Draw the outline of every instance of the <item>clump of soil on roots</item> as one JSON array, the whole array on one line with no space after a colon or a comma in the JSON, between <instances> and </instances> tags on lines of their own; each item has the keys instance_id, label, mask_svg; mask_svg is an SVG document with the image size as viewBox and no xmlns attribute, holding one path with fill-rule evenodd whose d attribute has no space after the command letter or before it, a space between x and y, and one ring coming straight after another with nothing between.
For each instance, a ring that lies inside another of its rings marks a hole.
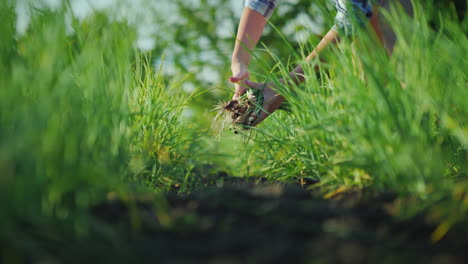
<instances>
[{"instance_id":1,"label":"clump of soil on roots","mask_svg":"<svg viewBox=\"0 0 468 264\"><path fill-rule=\"evenodd\" d=\"M245 130L253 126L258 118L262 110L263 98L263 92L255 89L249 89L246 93L237 99L230 100L229 102L222 102L215 108L218 112L213 125L215 129L221 132L227 128L234 130L234 133L238 134L238 128Z\"/></svg>"}]
</instances>

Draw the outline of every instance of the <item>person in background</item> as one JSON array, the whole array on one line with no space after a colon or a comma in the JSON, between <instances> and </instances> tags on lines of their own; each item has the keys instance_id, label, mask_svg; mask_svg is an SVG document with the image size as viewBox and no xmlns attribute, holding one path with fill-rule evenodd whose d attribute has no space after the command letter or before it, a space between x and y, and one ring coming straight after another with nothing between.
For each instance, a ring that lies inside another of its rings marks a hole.
<instances>
[{"instance_id":1,"label":"person in background","mask_svg":"<svg viewBox=\"0 0 468 264\"><path fill-rule=\"evenodd\" d=\"M284 99L281 95L276 92L272 84L257 83L249 80L250 76L248 68L251 58L251 52L256 46L261 36L268 19L272 14L277 5L277 0L247 0L239 23L236 41L232 55L231 64L232 77L228 78L230 82L234 83L235 91L233 99L236 99L246 92L248 88L263 89L264 99L263 110L253 125L256 125L261 122L279 107L283 103ZM369 0L334 0L337 11L334 26L330 29L311 53L304 59L308 62L317 57L319 53L332 43L336 43L340 36L349 36L353 31L352 24L363 26L371 20L371 25L382 44L386 44L387 51L390 55L394 42L390 36L390 43L385 43L383 34L376 17L375 12ZM297 84L304 82L304 73L301 66L297 66L294 70L289 73L291 80ZM399 0L408 11L408 6L409 0ZM356 23L352 23L353 19Z\"/></svg>"}]
</instances>

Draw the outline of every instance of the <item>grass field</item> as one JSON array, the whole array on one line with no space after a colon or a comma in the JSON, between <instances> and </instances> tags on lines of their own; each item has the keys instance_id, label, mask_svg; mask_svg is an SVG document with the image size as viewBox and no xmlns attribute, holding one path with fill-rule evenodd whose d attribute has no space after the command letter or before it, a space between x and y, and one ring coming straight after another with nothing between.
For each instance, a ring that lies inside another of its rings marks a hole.
<instances>
[{"instance_id":1,"label":"grass field","mask_svg":"<svg viewBox=\"0 0 468 264\"><path fill-rule=\"evenodd\" d=\"M322 233L306 225L315 218L336 239L366 244L370 241L358 235L342 236L340 225L327 224L320 210L334 216L346 212L360 221L381 221L397 232L412 232L412 228L396 228L389 218L423 228L415 236L437 254L453 242L466 243L468 212L468 134L467 75L468 63L467 20L460 22L451 11L433 9L416 4L414 18L404 16L398 8L386 14L399 39L390 59L371 37L361 32L354 43L349 38L325 54L326 61L305 65L307 81L298 87L277 86L289 104L289 111L278 111L257 127L236 136L226 131L218 139L210 128L214 105L229 96L227 92L215 93L201 86L190 93L183 89L187 76L171 77L164 74L164 64L156 69L151 61L162 58L162 54L145 53L134 47L138 31L125 21L114 21L104 12L96 12L82 21L72 16L66 6L60 10L32 9L30 26L23 35L16 32L15 1L5 1L0 4L0 208L0 241L1 263L48 262L111 261L113 252L124 248L122 263L136 254L140 259L171 261L178 241L190 241L204 235L227 239L226 246L207 240L219 256L213 262L245 261L241 258L222 259L224 252L244 252L256 242L281 248L284 257L290 256L302 233L310 237ZM267 49L260 50L254 64L256 80L278 82L315 42L289 51L290 59L286 62ZM386 245L412 243L411 238L379 237L372 226L362 232ZM281 238L276 245L267 236L235 237L236 230L255 233L250 224ZM183 244L182 252L203 262L212 252ZM385 248L365 246L374 261L385 255ZM272 261L261 252L252 253L249 263ZM420 247L395 260L419 260ZM379 212L377 219L368 218L366 208L370 208ZM186 110L205 108L193 117L186 117ZM333 211L336 196L343 211ZM313 262L313 256L305 253L300 260ZM347 197L358 202L347 208ZM288 228L279 225L301 220ZM383 201L386 194L392 195L389 203ZM322 255L324 263L335 262ZM269 212L280 214L271 220ZM145 237L148 232L160 238Z\"/></svg>"}]
</instances>

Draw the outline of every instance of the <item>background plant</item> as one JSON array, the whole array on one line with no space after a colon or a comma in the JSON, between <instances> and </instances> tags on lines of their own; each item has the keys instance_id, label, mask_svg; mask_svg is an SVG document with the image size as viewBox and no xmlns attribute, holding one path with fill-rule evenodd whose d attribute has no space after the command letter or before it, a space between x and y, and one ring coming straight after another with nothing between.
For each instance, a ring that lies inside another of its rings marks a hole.
<instances>
[{"instance_id":1,"label":"background plant","mask_svg":"<svg viewBox=\"0 0 468 264\"><path fill-rule=\"evenodd\" d=\"M399 37L393 57L388 58L372 38L359 33L355 45L348 39L324 55L326 62L302 63L302 59L319 39L312 34L303 39L294 39L294 33L308 29L293 26L292 35L277 32L288 26L288 18L304 7L312 14L322 14L325 28L333 22L329 12L333 7L323 1L288 3L285 13L274 17L264 40L255 54L252 70L254 80L274 82L290 104L290 112L277 112L244 138L227 134L216 140L209 129L215 104L230 97L233 88L224 80L229 74L227 66L233 35L218 38L216 34L217 8L229 2L210 3L203 1L208 7L188 7L186 2L177 1L186 23L173 25L173 31L163 31L167 38L160 38L152 51L143 52L135 47L139 32L130 21L101 12L92 12L84 18L77 17L68 2L55 9L30 6L31 20L25 33L18 33L14 0L0 3L0 86L0 233L2 244L21 249L37 249L42 241L66 241L70 237L86 237L96 223L89 209L115 196L131 206L133 194L168 191L177 187L183 192L190 192L205 184L212 184L211 175L218 177L221 172L236 176L260 176L272 181L291 182L301 178L319 180L326 190L367 187L372 190L397 191L402 199L409 196L417 197L414 206L402 206L402 212L433 206L433 217L440 225L435 240L454 224L466 220L467 210L467 129L466 83L467 23L460 15L460 9L439 9L436 5L416 3L415 18L404 16L397 8L385 15ZM305 65L307 81L299 87L282 87L278 82L297 62ZM210 74L221 76L219 80L206 81L197 74L204 67L211 69ZM196 57L207 49L213 51L220 59ZM153 202L165 207L165 200L157 196ZM235 14L226 7L229 17L236 21ZM199 39L208 40L202 51ZM165 65L164 52L171 56ZM184 47L173 52L169 52L171 47ZM176 68L171 74L163 69ZM107 235L106 227L98 228Z\"/></svg>"}]
</instances>

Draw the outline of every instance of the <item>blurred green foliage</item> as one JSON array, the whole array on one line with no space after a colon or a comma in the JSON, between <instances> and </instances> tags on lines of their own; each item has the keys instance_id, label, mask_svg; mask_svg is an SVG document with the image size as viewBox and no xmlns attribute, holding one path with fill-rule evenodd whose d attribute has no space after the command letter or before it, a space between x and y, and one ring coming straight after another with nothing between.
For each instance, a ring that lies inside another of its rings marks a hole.
<instances>
[{"instance_id":1,"label":"blurred green foliage","mask_svg":"<svg viewBox=\"0 0 468 264\"><path fill-rule=\"evenodd\" d=\"M397 47L390 59L369 35L358 34L356 44L347 39L324 55L328 61L305 65L307 82L298 87L277 87L289 102L291 113L277 112L243 138L226 134L217 142L209 129L215 103L231 97L232 87L227 82L230 51L235 36L218 37L217 23L224 19L231 21L232 34L236 31L237 17L226 1L200 1L201 5L191 6L187 1L176 1L182 22L170 26L159 20L165 38L159 38L152 53L143 54L133 46L138 32L125 21L113 21L104 13L96 12L82 21L73 17L67 4L60 10L33 9L29 28L22 36L16 33L15 1L2 1L0 8L0 189L0 238L19 247L34 247L34 234L52 239L64 233L85 237L93 220L88 209L112 196L127 197L138 188L155 191L166 191L176 185L184 192L195 190L202 178L223 171L236 176L264 176L271 180L290 182L302 178L319 179L326 190L342 186L365 187L413 194L427 203L423 207L441 199L449 205L434 209L434 217L446 227L468 216L466 193L467 181L467 80L466 76L468 45L466 37L467 20L455 15L460 10L435 8L436 5L416 3L414 19L404 15L397 9L385 14L398 37ZM312 34L302 41L294 39L295 32L307 29L297 27L290 33L281 34L278 30L288 27L289 19L301 13L321 14L325 30L333 23L332 6L326 0L313 2L302 0L284 4L281 16L274 16L263 39L265 46L260 45L251 69L254 80L278 82L320 39ZM165 73L163 54L172 48L176 50L168 62L177 70L170 74ZM219 75L221 80L207 81L198 75L206 67L209 74ZM195 91L187 91L186 83L192 83ZM153 69L153 61L161 62L161 67ZM70 18L72 30L63 22ZM193 111L193 116L187 115L186 109ZM25 228L38 234L22 232ZM206 58L199 55L208 51Z\"/></svg>"},{"instance_id":2,"label":"blurred green foliage","mask_svg":"<svg viewBox=\"0 0 468 264\"><path fill-rule=\"evenodd\" d=\"M3 2L0 11L2 23L1 30L0 125L0 240L21 247L34 247L34 231L38 237L86 236L93 221L89 211L91 207L101 203L109 197L121 197L125 200L140 188L152 190L164 190L175 182L180 184L197 169L196 173L212 173L205 165L210 159L197 159L205 156L206 151L200 142L206 137L196 126L190 125L181 118L182 112L190 97L180 91L180 82L173 82L153 70L150 64L149 54L143 54L135 48L136 30L125 21L112 21L106 13L96 12L83 20L75 19L67 4L60 10L31 9L31 22L26 32L20 36L16 32L15 2ZM65 21L71 18L71 31Z\"/></svg>"}]
</instances>

